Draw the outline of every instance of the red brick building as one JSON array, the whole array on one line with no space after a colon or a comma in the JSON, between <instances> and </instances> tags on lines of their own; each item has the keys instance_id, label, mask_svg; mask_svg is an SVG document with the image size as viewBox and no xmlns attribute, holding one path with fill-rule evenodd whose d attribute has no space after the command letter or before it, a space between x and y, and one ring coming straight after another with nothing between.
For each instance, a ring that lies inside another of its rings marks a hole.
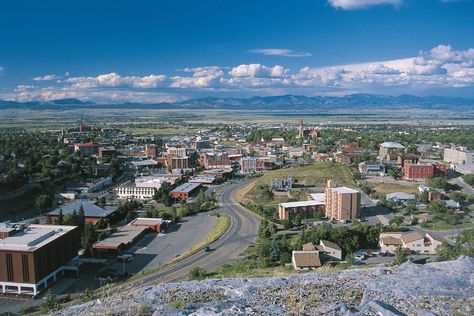
<instances>
[{"instance_id":1,"label":"red brick building","mask_svg":"<svg viewBox=\"0 0 474 316\"><path fill-rule=\"evenodd\" d=\"M4 225L0 229L0 293L25 294L35 296L39 293L47 288L59 278L63 275L67 265L78 253L78 242L79 238L76 226L32 225L15 224L13 225Z\"/></svg>"},{"instance_id":2,"label":"red brick building","mask_svg":"<svg viewBox=\"0 0 474 316\"><path fill-rule=\"evenodd\" d=\"M434 165L430 164L418 164L408 163L403 166L404 172L404 177L407 179L425 179L425 178L434 176L435 172L435 168Z\"/></svg>"},{"instance_id":3,"label":"red brick building","mask_svg":"<svg viewBox=\"0 0 474 316\"><path fill-rule=\"evenodd\" d=\"M201 184L199 183L189 183L189 182L181 185L176 188L170 192L170 195L173 199L178 200L186 200L194 194L201 188Z\"/></svg>"}]
</instances>

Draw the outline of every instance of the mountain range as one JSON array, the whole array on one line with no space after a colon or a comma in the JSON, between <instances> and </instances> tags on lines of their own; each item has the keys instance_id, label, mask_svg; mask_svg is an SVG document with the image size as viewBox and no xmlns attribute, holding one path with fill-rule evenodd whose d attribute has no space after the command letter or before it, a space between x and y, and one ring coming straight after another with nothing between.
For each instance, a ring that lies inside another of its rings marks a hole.
<instances>
[{"instance_id":1,"label":"mountain range","mask_svg":"<svg viewBox=\"0 0 474 316\"><path fill-rule=\"evenodd\" d=\"M130 102L120 103L101 104L75 99L64 99L49 101L41 101L21 102L0 100L0 109L59 110L77 109L81 108L100 109L188 109L192 110L207 109L248 110L291 111L309 111L316 110L326 112L333 110L368 109L434 109L461 110L474 111L474 98L447 97L433 96L422 97L410 95L393 96L369 94L353 94L341 97L327 96L317 96L311 97L295 95L272 96L244 98L212 97L193 99L171 103L164 102L160 103L134 103Z\"/></svg>"}]
</instances>

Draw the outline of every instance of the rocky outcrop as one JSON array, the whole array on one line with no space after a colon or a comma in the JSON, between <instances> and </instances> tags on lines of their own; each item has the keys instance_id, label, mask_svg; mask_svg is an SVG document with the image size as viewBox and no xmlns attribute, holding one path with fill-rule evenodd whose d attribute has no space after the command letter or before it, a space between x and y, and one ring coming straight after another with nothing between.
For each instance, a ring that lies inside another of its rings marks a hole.
<instances>
[{"instance_id":1,"label":"rocky outcrop","mask_svg":"<svg viewBox=\"0 0 474 316\"><path fill-rule=\"evenodd\" d=\"M461 257L454 261L418 265L408 262L398 267L388 268L384 267L347 270L340 272L323 274L307 273L286 277L255 279L234 279L212 280L175 283L119 291L114 294L82 305L74 306L60 312L59 315L89 315L93 314L128 315L446 315L459 314L466 315L474 313L474 258Z\"/></svg>"}]
</instances>

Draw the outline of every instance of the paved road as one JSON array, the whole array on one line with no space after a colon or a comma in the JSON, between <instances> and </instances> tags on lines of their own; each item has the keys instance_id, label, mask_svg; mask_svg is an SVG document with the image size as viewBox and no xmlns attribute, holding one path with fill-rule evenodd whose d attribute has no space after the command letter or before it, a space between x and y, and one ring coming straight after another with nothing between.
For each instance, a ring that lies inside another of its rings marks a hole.
<instances>
[{"instance_id":1,"label":"paved road","mask_svg":"<svg viewBox=\"0 0 474 316\"><path fill-rule=\"evenodd\" d=\"M474 195L474 189L470 186L460 177L456 178L449 180L450 183L459 185L462 189L463 192L469 195Z\"/></svg>"},{"instance_id":2,"label":"paved road","mask_svg":"<svg viewBox=\"0 0 474 316\"><path fill-rule=\"evenodd\" d=\"M220 266L224 264L233 262L239 259L240 253L253 243L257 236L259 223L261 218L257 215L249 211L236 202L234 198L234 193L248 184L252 181L247 180L234 184L226 184L216 190L216 197L221 207L220 213L228 215L231 219L231 225L227 232L217 241L211 245L212 252L200 252L182 261L170 268L153 275L147 276L139 282L147 285L165 282L171 282L186 279L189 272L193 267L199 267L208 270Z\"/></svg>"}]
</instances>

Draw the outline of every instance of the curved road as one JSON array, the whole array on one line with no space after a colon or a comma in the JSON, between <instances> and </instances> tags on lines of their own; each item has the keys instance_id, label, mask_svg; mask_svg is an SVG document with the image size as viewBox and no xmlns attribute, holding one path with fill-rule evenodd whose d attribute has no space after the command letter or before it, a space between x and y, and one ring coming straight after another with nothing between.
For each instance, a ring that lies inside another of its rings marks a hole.
<instances>
[{"instance_id":1,"label":"curved road","mask_svg":"<svg viewBox=\"0 0 474 316\"><path fill-rule=\"evenodd\" d=\"M225 184L216 191L216 198L220 206L219 213L228 215L231 219L230 227L224 235L211 245L211 251L207 252L201 251L184 260L179 262L171 267L140 279L133 283L149 285L165 282L171 282L186 279L189 272L193 267L199 267L208 270L224 264L233 262L239 259L240 253L253 243L257 236L259 224L261 217L243 207L235 201L234 196L237 191L254 181L246 180L234 184Z\"/></svg>"}]
</instances>

